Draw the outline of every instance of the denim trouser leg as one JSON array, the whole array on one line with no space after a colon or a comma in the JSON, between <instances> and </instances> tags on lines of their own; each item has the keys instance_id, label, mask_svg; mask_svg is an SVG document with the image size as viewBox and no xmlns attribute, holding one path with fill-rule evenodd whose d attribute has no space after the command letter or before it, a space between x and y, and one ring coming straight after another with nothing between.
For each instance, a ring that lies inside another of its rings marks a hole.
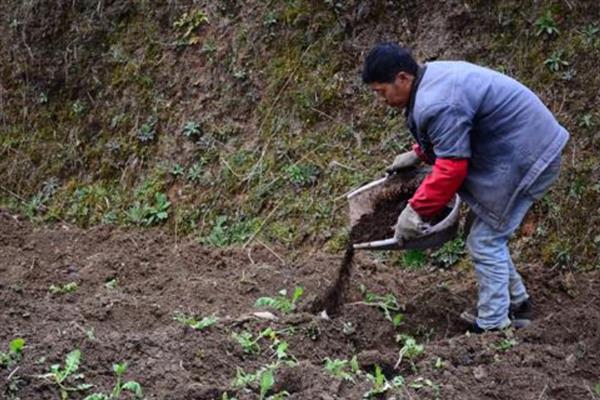
<instances>
[{"instance_id":1,"label":"denim trouser leg","mask_svg":"<svg viewBox=\"0 0 600 400\"><path fill-rule=\"evenodd\" d=\"M479 292L477 324L483 329L502 328L511 324L508 315L510 302L518 303L528 298L527 292L520 276L516 270L510 256L508 245L508 240L521 223L528 210L535 201L541 198L558 177L560 166L560 157L557 157L532 185L530 189L517 199L509 214L506 226L500 230L495 229L476 217L467 240L467 247L475 265L475 270L479 286Z\"/></svg>"}]
</instances>

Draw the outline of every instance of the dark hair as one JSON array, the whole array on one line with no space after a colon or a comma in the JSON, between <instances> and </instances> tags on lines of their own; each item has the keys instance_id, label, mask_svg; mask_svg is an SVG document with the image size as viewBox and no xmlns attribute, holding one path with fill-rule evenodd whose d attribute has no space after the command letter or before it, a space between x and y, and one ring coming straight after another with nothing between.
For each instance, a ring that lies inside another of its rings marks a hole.
<instances>
[{"instance_id":1,"label":"dark hair","mask_svg":"<svg viewBox=\"0 0 600 400\"><path fill-rule=\"evenodd\" d=\"M369 53L365 60L362 75L363 82L368 84L376 82L379 83L392 83L399 72L406 72L416 77L418 65L411 54L410 49L401 47L395 43L389 42L376 45Z\"/></svg>"}]
</instances>

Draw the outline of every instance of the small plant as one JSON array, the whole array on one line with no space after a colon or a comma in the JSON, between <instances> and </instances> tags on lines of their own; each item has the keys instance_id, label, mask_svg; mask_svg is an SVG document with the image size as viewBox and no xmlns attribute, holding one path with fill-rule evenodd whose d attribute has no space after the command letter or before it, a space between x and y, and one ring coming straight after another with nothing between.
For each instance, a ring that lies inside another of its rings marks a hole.
<instances>
[{"instance_id":1,"label":"small plant","mask_svg":"<svg viewBox=\"0 0 600 400\"><path fill-rule=\"evenodd\" d=\"M432 256L436 264L444 268L448 268L452 266L458 262L466 253L464 240L461 238L457 238L447 242L439 249L432 254Z\"/></svg>"},{"instance_id":2,"label":"small plant","mask_svg":"<svg viewBox=\"0 0 600 400\"><path fill-rule=\"evenodd\" d=\"M25 345L25 340L22 338L15 338L9 342L8 353L0 352L0 367L5 368L10 368L21 360L22 356L22 352Z\"/></svg>"},{"instance_id":3,"label":"small plant","mask_svg":"<svg viewBox=\"0 0 600 400\"><path fill-rule=\"evenodd\" d=\"M561 50L552 53L550 57L544 61L544 65L546 65L550 71L555 72L559 71L564 67L569 66L569 62L562 59L564 52Z\"/></svg>"},{"instance_id":4,"label":"small plant","mask_svg":"<svg viewBox=\"0 0 600 400\"><path fill-rule=\"evenodd\" d=\"M130 208L127 214L131 222L141 225L149 226L165 221L168 217L168 210L171 204L168 200L167 195L163 193L156 193L154 197L155 201L154 205L141 204L140 202L136 202L134 206Z\"/></svg>"},{"instance_id":5,"label":"small plant","mask_svg":"<svg viewBox=\"0 0 600 400\"><path fill-rule=\"evenodd\" d=\"M57 284L59 285L52 284L49 288L49 292L52 294L63 294L74 293L78 288L78 284L75 282L71 282L63 285Z\"/></svg>"},{"instance_id":6,"label":"small plant","mask_svg":"<svg viewBox=\"0 0 600 400\"><path fill-rule=\"evenodd\" d=\"M189 170L187 174L187 177L188 181L193 182L198 182L202 176L204 163L202 162L195 162Z\"/></svg>"},{"instance_id":7,"label":"small plant","mask_svg":"<svg viewBox=\"0 0 600 400\"><path fill-rule=\"evenodd\" d=\"M588 128L592 128L596 125L593 119L593 115L591 113L587 113L582 116L580 120L579 125L581 127Z\"/></svg>"},{"instance_id":8,"label":"small plant","mask_svg":"<svg viewBox=\"0 0 600 400\"><path fill-rule=\"evenodd\" d=\"M197 10L186 12L179 17L178 20L174 22L173 26L179 33L179 37L176 44L181 45L193 45L199 43L199 37L192 34L201 26L209 22L207 15L201 10L197 9Z\"/></svg>"},{"instance_id":9,"label":"small plant","mask_svg":"<svg viewBox=\"0 0 600 400\"><path fill-rule=\"evenodd\" d=\"M345 380L349 381L354 382L353 374L356 374L359 370L358 361L355 355L350 361L346 360L338 360L340 359L331 360L329 357L325 358L325 370L329 372L333 376Z\"/></svg>"},{"instance_id":10,"label":"small plant","mask_svg":"<svg viewBox=\"0 0 600 400\"><path fill-rule=\"evenodd\" d=\"M155 117L150 117L140 128L137 133L137 137L140 142L145 143L149 142L154 140L155 135L155 131L157 120Z\"/></svg>"},{"instance_id":11,"label":"small plant","mask_svg":"<svg viewBox=\"0 0 600 400\"><path fill-rule=\"evenodd\" d=\"M424 351L424 347L422 344L418 344L412 336L400 334L396 338L397 341L403 343L403 347L399 350L399 357L396 366L400 365L401 361L405 358L412 360L421 355Z\"/></svg>"},{"instance_id":12,"label":"small plant","mask_svg":"<svg viewBox=\"0 0 600 400\"><path fill-rule=\"evenodd\" d=\"M362 396L365 398L377 397L385 393L393 386L388 382L379 365L375 365L375 369L374 374L367 374L367 378L371 381L372 385L371 389Z\"/></svg>"},{"instance_id":13,"label":"small plant","mask_svg":"<svg viewBox=\"0 0 600 400\"><path fill-rule=\"evenodd\" d=\"M292 164L288 166L283 170L288 180L293 184L300 187L308 186L314 184L317 180L319 172L317 167L313 165Z\"/></svg>"},{"instance_id":14,"label":"small plant","mask_svg":"<svg viewBox=\"0 0 600 400\"><path fill-rule=\"evenodd\" d=\"M402 266L406 267L410 269L417 270L421 268L426 265L427 260L424 252L420 250L407 250L403 252L401 260Z\"/></svg>"},{"instance_id":15,"label":"small plant","mask_svg":"<svg viewBox=\"0 0 600 400\"><path fill-rule=\"evenodd\" d=\"M428 379L421 377L419 377L409 384L409 387L413 388L418 390L426 387L432 389L436 398L439 398L440 390L440 386L429 379Z\"/></svg>"},{"instance_id":16,"label":"small plant","mask_svg":"<svg viewBox=\"0 0 600 400\"><path fill-rule=\"evenodd\" d=\"M194 121L188 121L185 125L182 131L184 136L188 137L199 136L201 133L200 124Z\"/></svg>"},{"instance_id":17,"label":"small plant","mask_svg":"<svg viewBox=\"0 0 600 400\"><path fill-rule=\"evenodd\" d=\"M287 299L287 291L283 289L279 291L279 296L274 298L270 297L262 297L256 300L255 307L260 308L273 308L282 312L286 314L292 312L296 307L296 303L302 295L304 291L302 287L296 287L293 294L291 298Z\"/></svg>"},{"instance_id":18,"label":"small plant","mask_svg":"<svg viewBox=\"0 0 600 400\"><path fill-rule=\"evenodd\" d=\"M113 370L115 373L117 379L114 387L110 394L99 393L95 393L84 398L84 400L116 400L120 399L121 393L124 391L129 391L134 395L136 399L141 399L143 396L141 385L135 381L131 381L123 382L123 376L127 369L127 363L125 362L113 364Z\"/></svg>"},{"instance_id":19,"label":"small plant","mask_svg":"<svg viewBox=\"0 0 600 400\"><path fill-rule=\"evenodd\" d=\"M365 287L361 285L361 290L364 296L364 304L377 307L382 311L386 319L390 321L396 327L400 326L403 322L404 316L400 311L400 306L395 296L390 293L384 296L378 295L374 293L367 291Z\"/></svg>"},{"instance_id":20,"label":"small plant","mask_svg":"<svg viewBox=\"0 0 600 400\"><path fill-rule=\"evenodd\" d=\"M254 338L251 332L244 331L239 334L234 332L233 332L232 336L240 345L245 353L250 354L255 354L260 353L261 349L258 343L262 336L259 335L258 337Z\"/></svg>"},{"instance_id":21,"label":"small plant","mask_svg":"<svg viewBox=\"0 0 600 400\"><path fill-rule=\"evenodd\" d=\"M50 381L58 387L60 394L62 400L68 399L70 392L84 391L92 387L94 385L82 383L76 384L73 382L84 378L83 374L75 374L79 367L81 355L80 351L76 349L67 354L64 368L62 368L60 364L54 364L50 366L50 372L37 377Z\"/></svg>"},{"instance_id":22,"label":"small plant","mask_svg":"<svg viewBox=\"0 0 600 400\"><path fill-rule=\"evenodd\" d=\"M583 37L584 41L588 46L594 44L594 42L597 36L600 31L600 29L597 25L593 24L589 24L582 28L581 33Z\"/></svg>"},{"instance_id":23,"label":"small plant","mask_svg":"<svg viewBox=\"0 0 600 400\"><path fill-rule=\"evenodd\" d=\"M171 175L175 176L177 176L175 177L184 175L185 172L183 167L179 164L175 164L170 171Z\"/></svg>"},{"instance_id":24,"label":"small plant","mask_svg":"<svg viewBox=\"0 0 600 400\"><path fill-rule=\"evenodd\" d=\"M504 338L495 344L494 346L497 350L505 352L509 350L514 347L517 343L515 339L511 338Z\"/></svg>"},{"instance_id":25,"label":"small plant","mask_svg":"<svg viewBox=\"0 0 600 400\"><path fill-rule=\"evenodd\" d=\"M260 391L259 400L263 400L267 394L275 384L274 374L272 369L266 369L260 376Z\"/></svg>"},{"instance_id":26,"label":"small plant","mask_svg":"<svg viewBox=\"0 0 600 400\"><path fill-rule=\"evenodd\" d=\"M180 313L175 313L174 320L195 330L203 330L215 324L218 320L218 318L214 316L203 317L202 319L198 320L192 316L187 316Z\"/></svg>"},{"instance_id":27,"label":"small plant","mask_svg":"<svg viewBox=\"0 0 600 400\"><path fill-rule=\"evenodd\" d=\"M550 10L547 10L544 14L536 20L535 24L538 28L536 35L539 36L543 34L550 36L558 35L559 31L557 27L557 24Z\"/></svg>"},{"instance_id":28,"label":"small plant","mask_svg":"<svg viewBox=\"0 0 600 400\"><path fill-rule=\"evenodd\" d=\"M259 388L259 400L264 400L269 392L273 387L275 383L275 377L274 373L280 364L274 363L263 367L254 373L247 373L238 367L236 371L236 376L232 382L232 386L237 387L246 387L257 383ZM270 400L282 399L289 394L286 392L280 392L269 397Z\"/></svg>"},{"instance_id":29,"label":"small plant","mask_svg":"<svg viewBox=\"0 0 600 400\"><path fill-rule=\"evenodd\" d=\"M110 279L105 282L105 287L108 289L116 289L118 284L118 278L115 277Z\"/></svg>"}]
</instances>

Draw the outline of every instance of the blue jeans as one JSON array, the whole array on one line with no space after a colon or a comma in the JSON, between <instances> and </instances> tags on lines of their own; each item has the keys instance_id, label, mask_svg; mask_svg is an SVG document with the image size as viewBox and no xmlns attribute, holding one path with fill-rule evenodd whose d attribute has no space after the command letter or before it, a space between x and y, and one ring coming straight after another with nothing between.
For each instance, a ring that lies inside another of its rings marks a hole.
<instances>
[{"instance_id":1,"label":"blue jeans","mask_svg":"<svg viewBox=\"0 0 600 400\"><path fill-rule=\"evenodd\" d=\"M479 287L477 324L484 329L503 328L511 324L508 316L510 304L517 305L529 297L523 282L512 261L508 247L508 241L513 232L518 228L527 212L534 202L540 200L559 176L561 158L560 154L542 173L526 192L518 198L509 214L508 222L503 230L496 230L476 216L467 239L467 247L474 263Z\"/></svg>"}]
</instances>

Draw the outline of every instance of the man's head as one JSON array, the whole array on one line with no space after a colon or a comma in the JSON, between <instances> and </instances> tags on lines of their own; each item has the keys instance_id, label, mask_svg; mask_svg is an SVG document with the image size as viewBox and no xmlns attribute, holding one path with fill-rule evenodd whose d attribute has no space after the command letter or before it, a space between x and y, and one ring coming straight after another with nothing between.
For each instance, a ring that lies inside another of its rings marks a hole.
<instances>
[{"instance_id":1,"label":"man's head","mask_svg":"<svg viewBox=\"0 0 600 400\"><path fill-rule=\"evenodd\" d=\"M365 61L362 76L363 81L384 98L388 105L395 107L402 108L406 107L409 101L412 83L417 73L418 65L411 55L409 50L394 43L389 42L379 44L370 51Z\"/></svg>"}]
</instances>

